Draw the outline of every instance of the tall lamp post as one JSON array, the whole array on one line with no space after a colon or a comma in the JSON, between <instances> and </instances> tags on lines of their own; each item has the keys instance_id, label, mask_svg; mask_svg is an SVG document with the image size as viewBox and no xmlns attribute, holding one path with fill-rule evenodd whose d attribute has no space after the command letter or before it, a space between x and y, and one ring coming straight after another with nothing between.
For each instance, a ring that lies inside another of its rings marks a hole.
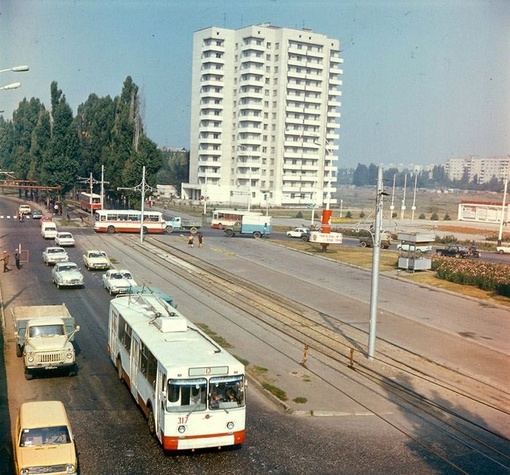
<instances>
[{"instance_id":1,"label":"tall lamp post","mask_svg":"<svg viewBox=\"0 0 510 475\"><path fill-rule=\"evenodd\" d=\"M145 194L146 190L151 192L152 188L150 186L146 186L145 173L146 175L146 168L147 167L143 166L142 171L142 181L140 184L130 188L118 187L117 190L122 190L141 191L141 210L140 233L140 243L143 244L143 234L144 234L143 230L144 218L145 198Z\"/></svg>"}]
</instances>

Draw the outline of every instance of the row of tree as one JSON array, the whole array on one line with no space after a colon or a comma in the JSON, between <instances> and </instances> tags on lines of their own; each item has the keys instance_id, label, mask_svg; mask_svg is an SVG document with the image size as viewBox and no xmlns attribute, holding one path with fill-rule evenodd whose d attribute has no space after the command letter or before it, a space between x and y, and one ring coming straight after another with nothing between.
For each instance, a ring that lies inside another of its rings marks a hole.
<instances>
[{"instance_id":1,"label":"row of tree","mask_svg":"<svg viewBox=\"0 0 510 475\"><path fill-rule=\"evenodd\" d=\"M494 176L488 183L479 183L476 177L470 182L466 172L461 180L450 180L443 165L435 165L431 171L422 171L404 170L400 171L396 168L391 168L383 171L383 179L385 187L391 187L395 181L395 186L400 188L404 186L406 179L409 187L414 186L415 179L418 188L453 188L484 191L501 191L504 185L503 180L498 179ZM378 166L374 164L366 165L362 164L358 164L357 168L351 171L343 170L339 170L339 179L342 184L351 184L358 186L377 185Z\"/></svg>"},{"instance_id":2,"label":"row of tree","mask_svg":"<svg viewBox=\"0 0 510 475\"><path fill-rule=\"evenodd\" d=\"M25 99L20 103L11 121L0 117L0 167L3 172L12 172L17 179L31 181L43 186L59 186L62 195L74 188L80 177L88 178L91 172L96 180L100 178L103 165L110 197L114 198L124 194L135 204L140 198L140 193L117 191L117 187L130 188L141 184L142 166L146 166L146 183L155 188L158 173L163 168L163 155L145 134L141 114L138 87L129 76L124 81L121 94L113 99L109 96L101 98L91 93L86 102L80 105L75 117L64 95L55 81L50 85L51 106L49 110L37 98Z\"/></svg>"}]
</instances>

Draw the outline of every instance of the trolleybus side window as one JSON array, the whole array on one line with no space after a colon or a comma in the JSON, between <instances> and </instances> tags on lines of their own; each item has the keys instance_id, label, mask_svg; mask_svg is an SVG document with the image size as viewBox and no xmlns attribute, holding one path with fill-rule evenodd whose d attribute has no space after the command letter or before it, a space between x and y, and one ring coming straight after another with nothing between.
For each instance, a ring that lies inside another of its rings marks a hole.
<instances>
[{"instance_id":1,"label":"trolleybus side window","mask_svg":"<svg viewBox=\"0 0 510 475\"><path fill-rule=\"evenodd\" d=\"M157 368L157 362L155 358L143 342L140 342L140 370L145 378L154 389L155 387Z\"/></svg>"},{"instance_id":2,"label":"trolleybus side window","mask_svg":"<svg viewBox=\"0 0 510 475\"><path fill-rule=\"evenodd\" d=\"M124 346L128 353L130 353L131 346L132 330L130 326L126 323L122 316L119 316L119 321L118 336L119 340Z\"/></svg>"},{"instance_id":3,"label":"trolleybus side window","mask_svg":"<svg viewBox=\"0 0 510 475\"><path fill-rule=\"evenodd\" d=\"M204 378L197 378L199 379L177 380L168 379L168 393L166 410L169 412L175 412L185 410L206 410L207 384L207 380Z\"/></svg>"}]
</instances>

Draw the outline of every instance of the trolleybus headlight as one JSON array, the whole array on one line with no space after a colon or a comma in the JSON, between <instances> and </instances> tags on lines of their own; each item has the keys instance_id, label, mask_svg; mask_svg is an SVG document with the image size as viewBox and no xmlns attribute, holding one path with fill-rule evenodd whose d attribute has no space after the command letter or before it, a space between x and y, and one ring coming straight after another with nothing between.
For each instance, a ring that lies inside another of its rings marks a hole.
<instances>
[{"instance_id":1,"label":"trolleybus headlight","mask_svg":"<svg viewBox=\"0 0 510 475\"><path fill-rule=\"evenodd\" d=\"M182 434L183 433L186 431L186 427L183 425L182 425L178 427L178 432Z\"/></svg>"},{"instance_id":2,"label":"trolleybus headlight","mask_svg":"<svg viewBox=\"0 0 510 475\"><path fill-rule=\"evenodd\" d=\"M235 423L231 421L227 423L227 427L230 431L231 430L233 429L235 424L233 424Z\"/></svg>"}]
</instances>

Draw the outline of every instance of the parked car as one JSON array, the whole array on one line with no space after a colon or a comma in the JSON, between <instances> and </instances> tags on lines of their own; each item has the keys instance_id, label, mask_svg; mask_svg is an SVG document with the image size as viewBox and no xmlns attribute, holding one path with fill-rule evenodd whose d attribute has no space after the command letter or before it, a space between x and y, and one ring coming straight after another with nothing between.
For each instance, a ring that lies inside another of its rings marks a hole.
<instances>
[{"instance_id":1,"label":"parked car","mask_svg":"<svg viewBox=\"0 0 510 475\"><path fill-rule=\"evenodd\" d=\"M78 463L74 437L63 403L59 401L34 401L21 404L16 421L13 444L14 450L15 474L41 473L63 473L74 475L78 474Z\"/></svg>"},{"instance_id":2,"label":"parked car","mask_svg":"<svg viewBox=\"0 0 510 475\"><path fill-rule=\"evenodd\" d=\"M32 213L32 211L30 206L25 204L23 204L19 206L18 210L18 214L27 215L28 215Z\"/></svg>"},{"instance_id":3,"label":"parked car","mask_svg":"<svg viewBox=\"0 0 510 475\"><path fill-rule=\"evenodd\" d=\"M40 210L36 209L32 211L32 219L42 219L43 215L43 212Z\"/></svg>"},{"instance_id":4,"label":"parked car","mask_svg":"<svg viewBox=\"0 0 510 475\"><path fill-rule=\"evenodd\" d=\"M286 232L287 237L296 238L298 238L306 242L310 240L310 231L308 228L302 227L297 227L292 230Z\"/></svg>"},{"instance_id":5,"label":"parked car","mask_svg":"<svg viewBox=\"0 0 510 475\"><path fill-rule=\"evenodd\" d=\"M84 277L76 263L70 262L62 262L60 263L56 263L52 270L52 279L58 289L62 287L82 287L84 284Z\"/></svg>"},{"instance_id":6,"label":"parked car","mask_svg":"<svg viewBox=\"0 0 510 475\"><path fill-rule=\"evenodd\" d=\"M416 245L408 243L399 243L396 248L400 251L408 252L412 252L414 251L424 253L428 252L432 250L432 246L430 245Z\"/></svg>"},{"instance_id":7,"label":"parked car","mask_svg":"<svg viewBox=\"0 0 510 475\"><path fill-rule=\"evenodd\" d=\"M500 254L504 254L509 253L510 255L510 244L505 245L497 246L496 251Z\"/></svg>"},{"instance_id":8,"label":"parked car","mask_svg":"<svg viewBox=\"0 0 510 475\"><path fill-rule=\"evenodd\" d=\"M106 290L112 295L123 293L128 293L132 285L136 285L136 283L132 283L129 279L126 279L120 271L116 269L109 269L102 277L103 285Z\"/></svg>"},{"instance_id":9,"label":"parked car","mask_svg":"<svg viewBox=\"0 0 510 475\"><path fill-rule=\"evenodd\" d=\"M111 263L105 251L97 250L87 250L82 256L85 268L92 270L107 270L111 267Z\"/></svg>"},{"instance_id":10,"label":"parked car","mask_svg":"<svg viewBox=\"0 0 510 475\"><path fill-rule=\"evenodd\" d=\"M42 255L44 263L47 265L51 265L60 262L67 262L69 258L66 250L61 247L54 246L46 248Z\"/></svg>"},{"instance_id":11,"label":"parked car","mask_svg":"<svg viewBox=\"0 0 510 475\"><path fill-rule=\"evenodd\" d=\"M58 232L55 238L55 244L58 246L65 246L70 247L75 246L75 240L73 236L70 232Z\"/></svg>"}]
</instances>

